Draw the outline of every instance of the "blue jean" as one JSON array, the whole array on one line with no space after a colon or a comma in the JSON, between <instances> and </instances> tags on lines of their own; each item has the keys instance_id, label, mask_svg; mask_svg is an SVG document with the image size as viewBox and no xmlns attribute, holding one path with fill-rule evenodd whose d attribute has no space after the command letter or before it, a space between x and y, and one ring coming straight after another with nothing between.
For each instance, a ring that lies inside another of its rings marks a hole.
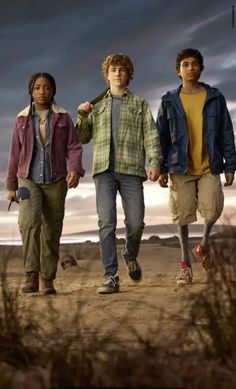
<instances>
[{"instance_id":1,"label":"blue jean","mask_svg":"<svg viewBox=\"0 0 236 389\"><path fill-rule=\"evenodd\" d=\"M117 173L108 170L94 176L96 191L96 199L98 218L101 260L105 270L105 275L114 275L118 269L118 265L116 243L116 229L117 221L116 200L117 192L120 193L125 217L126 235L126 242L123 252L123 256L128 260L136 259L138 255L142 235L144 227L144 210L143 179L138 176Z\"/></svg>"}]
</instances>

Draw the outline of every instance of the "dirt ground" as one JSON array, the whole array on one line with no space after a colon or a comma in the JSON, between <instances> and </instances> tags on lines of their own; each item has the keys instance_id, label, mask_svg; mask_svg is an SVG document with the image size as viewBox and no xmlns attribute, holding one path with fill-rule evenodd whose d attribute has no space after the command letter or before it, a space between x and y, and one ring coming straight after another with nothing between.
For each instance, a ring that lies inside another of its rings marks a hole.
<instances>
[{"instance_id":1,"label":"dirt ground","mask_svg":"<svg viewBox=\"0 0 236 389\"><path fill-rule=\"evenodd\" d=\"M76 313L79 312L80 323L86 335L91 334L98 336L102 336L115 333L121 341L131 341L136 332L143 337L148 337L151 333L156 331L161 321L167 333L174 335L177 323L187 318L188 314L186 307L186 302L189 297L203 289L206 284L206 277L198 263L192 262L194 277L192 285L181 287L176 285L175 278L180 269L179 248L169 246L158 243L141 244L139 259L143 272L143 280L138 284L134 284L128 279L124 262L119 254L120 292L112 295L97 295L97 289L102 280L102 268L99 257L99 250L97 245L83 245L84 258L77 259L77 265L63 270L59 263L56 283L57 295L49 296L43 296L41 292L33 294L19 294L19 300L20 308L26 310L39 319L44 326L48 325L45 313L53 307L56 312L57 321L66 329L70 326ZM20 287L24 279L23 260L15 258L9 261L8 268L8 277L10 288ZM118 252L122 251L120 245ZM68 246L66 252L70 252Z\"/></svg>"}]
</instances>

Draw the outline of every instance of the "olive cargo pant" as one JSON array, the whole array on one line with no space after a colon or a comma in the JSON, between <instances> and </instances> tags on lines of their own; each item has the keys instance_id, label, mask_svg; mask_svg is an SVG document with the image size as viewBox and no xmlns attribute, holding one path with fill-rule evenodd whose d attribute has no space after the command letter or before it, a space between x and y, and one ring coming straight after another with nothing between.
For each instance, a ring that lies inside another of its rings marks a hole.
<instances>
[{"instance_id":1,"label":"olive cargo pant","mask_svg":"<svg viewBox=\"0 0 236 389\"><path fill-rule=\"evenodd\" d=\"M59 247L63 224L65 204L65 199L67 192L67 185L65 179L61 179L55 182L48 184L39 184L29 179L18 179L19 187L27 187L30 192L30 198L25 200L21 200L19 204L19 215L18 222L22 240L25 273L33 271L41 273L41 278L52 280L56 278L57 266L59 258Z\"/></svg>"}]
</instances>

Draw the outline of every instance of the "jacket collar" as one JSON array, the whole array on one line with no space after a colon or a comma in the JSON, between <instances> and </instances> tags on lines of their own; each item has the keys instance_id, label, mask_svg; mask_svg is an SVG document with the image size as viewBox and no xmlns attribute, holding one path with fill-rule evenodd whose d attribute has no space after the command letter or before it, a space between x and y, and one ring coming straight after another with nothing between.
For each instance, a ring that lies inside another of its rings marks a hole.
<instances>
[{"instance_id":1,"label":"jacket collar","mask_svg":"<svg viewBox=\"0 0 236 389\"><path fill-rule=\"evenodd\" d=\"M202 82L199 82L199 84L205 88L207 93L207 100L211 98L214 98L219 96L223 94L216 88ZM167 101L171 101L176 100L179 95L182 84L178 86L180 87L173 90L169 91L163 96L162 95L162 100Z\"/></svg>"},{"instance_id":2,"label":"jacket collar","mask_svg":"<svg viewBox=\"0 0 236 389\"><path fill-rule=\"evenodd\" d=\"M63 108L54 103L53 103L51 107L52 112L57 113L55 114L66 113L68 112ZM30 105L29 105L20 112L18 113L17 117L21 117L22 116L27 117L29 113L30 107Z\"/></svg>"},{"instance_id":3,"label":"jacket collar","mask_svg":"<svg viewBox=\"0 0 236 389\"><path fill-rule=\"evenodd\" d=\"M124 96L129 95L127 96L132 95L132 92L127 88L126 88L122 96ZM111 93L110 89L109 89L106 94L105 97L112 96Z\"/></svg>"}]
</instances>

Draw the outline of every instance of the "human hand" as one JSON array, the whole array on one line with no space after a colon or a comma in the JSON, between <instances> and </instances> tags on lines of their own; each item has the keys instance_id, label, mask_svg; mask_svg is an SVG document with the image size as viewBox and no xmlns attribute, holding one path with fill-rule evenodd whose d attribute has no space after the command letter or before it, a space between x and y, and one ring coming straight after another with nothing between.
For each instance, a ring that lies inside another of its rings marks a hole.
<instances>
[{"instance_id":1,"label":"human hand","mask_svg":"<svg viewBox=\"0 0 236 389\"><path fill-rule=\"evenodd\" d=\"M226 174L225 172L225 178L226 182L224 184L225 187L230 186L233 184L234 178L234 173L227 172Z\"/></svg>"},{"instance_id":2,"label":"human hand","mask_svg":"<svg viewBox=\"0 0 236 389\"><path fill-rule=\"evenodd\" d=\"M160 174L160 171L158 169L154 168L150 168L147 175L148 175L148 179L153 182L157 181L158 178Z\"/></svg>"},{"instance_id":3,"label":"human hand","mask_svg":"<svg viewBox=\"0 0 236 389\"><path fill-rule=\"evenodd\" d=\"M161 187L166 188L168 187L168 174L166 173L164 173L160 175L158 182Z\"/></svg>"},{"instance_id":4,"label":"human hand","mask_svg":"<svg viewBox=\"0 0 236 389\"><path fill-rule=\"evenodd\" d=\"M92 112L93 107L94 106L89 103L90 102L87 102L80 104L78 108L78 111L79 115L84 116L88 116L90 112Z\"/></svg>"},{"instance_id":5,"label":"human hand","mask_svg":"<svg viewBox=\"0 0 236 389\"><path fill-rule=\"evenodd\" d=\"M16 200L16 191L8 191L6 195L7 200L11 201L11 202Z\"/></svg>"},{"instance_id":6,"label":"human hand","mask_svg":"<svg viewBox=\"0 0 236 389\"><path fill-rule=\"evenodd\" d=\"M76 188L78 186L79 182L79 178L80 178L79 174L75 171L72 171L68 172L68 173L66 177L67 185L69 189L72 188Z\"/></svg>"}]
</instances>

